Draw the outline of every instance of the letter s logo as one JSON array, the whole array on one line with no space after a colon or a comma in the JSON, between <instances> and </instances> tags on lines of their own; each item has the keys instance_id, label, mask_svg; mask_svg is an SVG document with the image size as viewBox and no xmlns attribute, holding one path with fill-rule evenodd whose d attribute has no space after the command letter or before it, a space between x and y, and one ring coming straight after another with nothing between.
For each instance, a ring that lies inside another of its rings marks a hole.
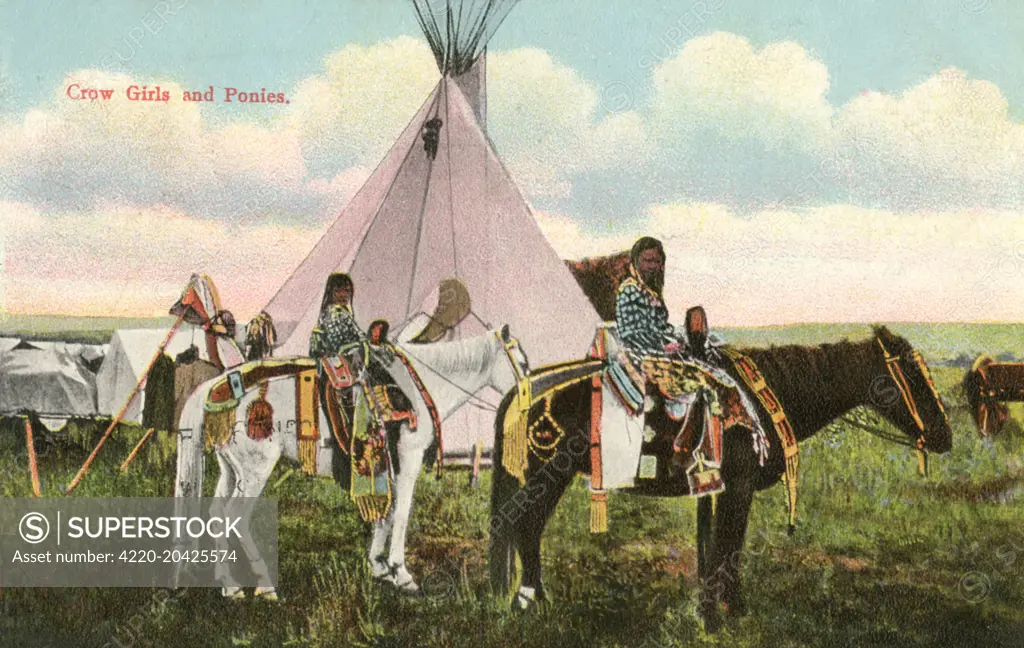
<instances>
[{"instance_id":1,"label":"letter s logo","mask_svg":"<svg viewBox=\"0 0 1024 648\"><path fill-rule=\"evenodd\" d=\"M41 514L36 512L25 514L19 524L19 533L23 540L30 544L38 544L47 538L50 530L49 524L47 518Z\"/></svg>"}]
</instances>

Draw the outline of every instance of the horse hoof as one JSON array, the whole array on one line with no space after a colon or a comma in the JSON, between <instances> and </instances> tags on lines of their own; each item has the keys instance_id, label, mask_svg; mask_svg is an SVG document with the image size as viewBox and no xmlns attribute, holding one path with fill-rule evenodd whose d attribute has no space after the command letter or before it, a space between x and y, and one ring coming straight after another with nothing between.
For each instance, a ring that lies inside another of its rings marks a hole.
<instances>
[{"instance_id":1,"label":"horse hoof","mask_svg":"<svg viewBox=\"0 0 1024 648\"><path fill-rule=\"evenodd\" d=\"M238 587L222 587L221 593L223 597L232 600L244 600L246 597L245 591Z\"/></svg>"},{"instance_id":2,"label":"horse hoof","mask_svg":"<svg viewBox=\"0 0 1024 648\"><path fill-rule=\"evenodd\" d=\"M415 597L419 597L424 595L422 590L413 577L406 569L404 565L396 565L389 565L387 572L375 577L379 581L386 583L392 586L401 593Z\"/></svg>"},{"instance_id":3,"label":"horse hoof","mask_svg":"<svg viewBox=\"0 0 1024 648\"><path fill-rule=\"evenodd\" d=\"M414 582L403 587L399 587L399 591L403 594L411 598L421 598L425 597L424 591Z\"/></svg>"},{"instance_id":4,"label":"horse hoof","mask_svg":"<svg viewBox=\"0 0 1024 648\"><path fill-rule=\"evenodd\" d=\"M415 598L423 597L425 595L422 589L411 577L409 580L401 582L395 582L394 580L384 579L390 584L399 592L407 596Z\"/></svg>"},{"instance_id":5,"label":"horse hoof","mask_svg":"<svg viewBox=\"0 0 1024 648\"><path fill-rule=\"evenodd\" d=\"M371 562L371 574L374 579L379 581L387 578L391 572L390 567L386 561L379 559L377 559Z\"/></svg>"},{"instance_id":6,"label":"horse hoof","mask_svg":"<svg viewBox=\"0 0 1024 648\"><path fill-rule=\"evenodd\" d=\"M258 587L254 593L254 598L272 602L279 602L279 598L275 588L271 587L266 588Z\"/></svg>"},{"instance_id":7,"label":"horse hoof","mask_svg":"<svg viewBox=\"0 0 1024 648\"><path fill-rule=\"evenodd\" d=\"M518 613L525 613L538 606L538 601L535 588L527 587L523 586L518 590L513 598L511 605L512 611Z\"/></svg>"}]
</instances>

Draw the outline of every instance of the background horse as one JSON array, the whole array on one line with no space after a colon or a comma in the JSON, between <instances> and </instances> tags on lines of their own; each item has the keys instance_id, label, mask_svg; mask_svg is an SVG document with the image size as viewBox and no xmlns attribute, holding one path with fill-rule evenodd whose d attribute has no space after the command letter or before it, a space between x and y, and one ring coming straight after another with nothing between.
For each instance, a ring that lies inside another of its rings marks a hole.
<instances>
[{"instance_id":1,"label":"background horse","mask_svg":"<svg viewBox=\"0 0 1024 648\"><path fill-rule=\"evenodd\" d=\"M843 342L812 347L790 346L743 350L754 361L785 410L798 442L808 438L844 413L858 406L872 407L907 435L909 444L941 453L951 450L952 434L943 406L922 359L905 340L880 327L873 338L859 343ZM496 430L489 565L493 589L506 592L513 582L514 552L518 552L522 566L521 584L512 605L523 608L545 597L541 578L540 539L546 522L576 473L590 474L591 380L582 380L558 393L552 401L531 408L528 426L549 415L564 432L544 463L531 452L523 486L503 467L504 415L517 393L509 393L502 402L494 425ZM712 523L710 496L698 500L698 570L703 580L698 609L709 632L719 628L718 602L721 598L730 613L743 613L745 609L740 588L740 553L743 546L753 494L778 483L785 470L783 450L766 411L759 412L770 441L767 460L761 465L751 430L736 426L725 431L721 477L727 488L719 494ZM604 407L622 407L613 399L604 399ZM740 385L744 384L735 371L730 371Z\"/></svg>"},{"instance_id":2,"label":"background horse","mask_svg":"<svg viewBox=\"0 0 1024 648\"><path fill-rule=\"evenodd\" d=\"M504 393L528 370L526 357L506 327L463 341L399 346L422 380L442 420L474 397L475 393L488 385ZM273 407L273 424L271 436L256 440L247 435L246 414L249 404L261 396L258 389L252 389L239 400L230 437L215 450L220 472L214 497L259 497L280 457L299 460L299 445L296 424L296 374L268 379L264 398ZM426 403L404 367L397 359L389 369L394 379L413 404L419 424L413 431L406 420L401 422L394 462L393 502L386 518L375 523L368 554L374 576L408 592L419 592L419 587L405 566L406 535L412 508L414 486L428 449L435 443L435 429ZM204 463L204 407L211 389L223 379L223 375L204 383L189 398L181 415L175 497L200 497L202 490ZM333 476L332 455L339 450L320 407L317 471L320 476ZM222 592L227 596L242 596L238 587L226 586ZM275 597L273 588L257 588L257 595ZM258 578L265 578L258 563L254 568ZM390 536L390 551L384 556L385 546ZM243 370L258 361L235 368Z\"/></svg>"},{"instance_id":3,"label":"background horse","mask_svg":"<svg viewBox=\"0 0 1024 648\"><path fill-rule=\"evenodd\" d=\"M962 384L971 414L982 437L998 436L1009 416L1009 410L1005 402L1019 402L1024 400L1024 363L1002 363L989 356L982 355L977 358L965 376Z\"/></svg>"}]
</instances>

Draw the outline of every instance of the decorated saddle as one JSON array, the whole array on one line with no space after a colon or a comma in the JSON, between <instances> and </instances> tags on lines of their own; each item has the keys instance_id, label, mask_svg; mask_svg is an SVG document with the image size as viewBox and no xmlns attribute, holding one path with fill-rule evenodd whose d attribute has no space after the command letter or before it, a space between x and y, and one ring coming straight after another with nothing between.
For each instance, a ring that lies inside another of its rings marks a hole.
<instances>
[{"instance_id":1,"label":"decorated saddle","mask_svg":"<svg viewBox=\"0 0 1024 648\"><path fill-rule=\"evenodd\" d=\"M521 379L505 416L501 464L523 483L531 456L542 463L550 460L565 430L554 414L550 403L561 391L586 380L591 386L590 433L591 531L607 530L606 488L638 489L655 494L688 494L699 497L714 494L725 489L719 471L724 454L723 432L736 425L751 429L762 460L767 458L767 441L749 384L742 387L732 373L710 362L708 356L637 358L627 353L617 338L613 322L599 326L588 359L544 367ZM735 362L732 356L716 352L715 359L724 364Z\"/></svg>"},{"instance_id":2,"label":"decorated saddle","mask_svg":"<svg viewBox=\"0 0 1024 648\"><path fill-rule=\"evenodd\" d=\"M724 488L718 471L722 458L722 432L733 425L757 426L742 402L742 397L735 383L726 372L696 358L636 357L624 351L617 337L614 324L607 323L598 328L590 355L606 362L605 375L613 393L623 408L642 421L642 441L631 481L625 474L607 475L616 486L632 487L641 484L677 491L681 488L680 480L684 474L686 490L695 497L720 492ZM611 421L602 421L602 444L622 434L621 425L608 425Z\"/></svg>"},{"instance_id":3,"label":"decorated saddle","mask_svg":"<svg viewBox=\"0 0 1024 648\"><path fill-rule=\"evenodd\" d=\"M414 430L418 420L411 402L385 369L375 362L364 364L366 357L356 358L350 352L317 360L309 358L268 359L244 363L223 376L208 393L205 405L204 435L207 448L222 446L228 442L238 425L244 421L246 433L254 440L266 439L276 432L296 432L299 462L304 473L311 475L335 475L349 491L363 519L372 521L385 517L390 509L392 465L393 424L404 421ZM267 399L270 382L280 378L293 378L295 385L294 412L278 412L278 420L288 420L287 431L275 427L273 406ZM238 411L240 401L255 390L258 396L250 401L243 414ZM328 423L326 430L320 424L320 406ZM422 389L422 382L413 375L413 383ZM440 434L439 424L435 424L435 433Z\"/></svg>"},{"instance_id":4,"label":"decorated saddle","mask_svg":"<svg viewBox=\"0 0 1024 648\"><path fill-rule=\"evenodd\" d=\"M387 516L392 501L391 484L394 468L393 445L396 441L396 424L405 420L413 430L418 424L412 403L382 366L372 359L369 345L357 344L342 349L338 356L326 356L320 359L320 370L324 380L319 388L320 404L324 409L332 434L345 457L337 463L336 476L347 487L362 518L367 521L377 521Z\"/></svg>"}]
</instances>

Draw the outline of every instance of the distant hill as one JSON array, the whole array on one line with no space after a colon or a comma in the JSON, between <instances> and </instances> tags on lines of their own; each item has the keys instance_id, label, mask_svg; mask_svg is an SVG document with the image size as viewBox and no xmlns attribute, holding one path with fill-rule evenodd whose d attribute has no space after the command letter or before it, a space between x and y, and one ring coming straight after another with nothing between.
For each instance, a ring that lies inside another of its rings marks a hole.
<instances>
[{"instance_id":1,"label":"distant hill","mask_svg":"<svg viewBox=\"0 0 1024 648\"><path fill-rule=\"evenodd\" d=\"M890 323L888 328L908 339L929 361L963 367L980 354L992 355L1004 361L1024 357L1024 324L1002 323ZM40 340L59 340L84 343L106 343L115 330L122 328L168 328L174 323L174 317L142 318L71 317L2 314L0 318L0 335ZM853 340L863 339L871 334L871 324L842 323L800 324L781 326L730 328L716 327L713 320L710 325L732 345L762 347L787 344L812 345L848 339Z\"/></svg>"},{"instance_id":2,"label":"distant hill","mask_svg":"<svg viewBox=\"0 0 1024 648\"><path fill-rule=\"evenodd\" d=\"M1 313L0 318L0 336L39 340L53 340L80 343L98 344L108 342L114 331L123 328L169 328L175 321L175 317L143 318L86 317L43 315L24 315Z\"/></svg>"}]
</instances>

